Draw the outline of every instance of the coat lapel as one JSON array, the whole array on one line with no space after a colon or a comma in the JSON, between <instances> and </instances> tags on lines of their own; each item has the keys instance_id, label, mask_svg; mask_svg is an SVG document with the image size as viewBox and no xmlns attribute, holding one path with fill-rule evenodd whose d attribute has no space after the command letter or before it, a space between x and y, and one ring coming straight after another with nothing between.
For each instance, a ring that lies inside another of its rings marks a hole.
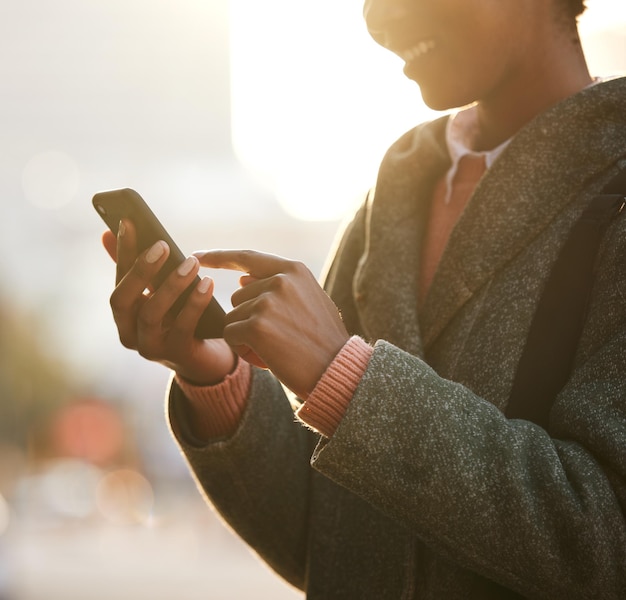
<instances>
[{"instance_id":1,"label":"coat lapel","mask_svg":"<svg viewBox=\"0 0 626 600\"><path fill-rule=\"evenodd\" d=\"M420 262L420 250L434 184L450 165L445 142L445 117L407 133L390 149L382 163L374 195L369 205L365 249L354 278L354 296L364 333L370 340L385 339L414 354L421 355L437 338L455 315L476 292L550 224L563 209L580 196L580 189L586 189L590 197L600 189L617 157L626 154L626 136L622 114L626 92L626 78L616 80L590 88L550 109L523 129L482 179L452 234L418 319L417 300L417 278ZM580 147L581 138L587 141L585 149L572 156L571 149Z\"/></svg>"},{"instance_id":2,"label":"coat lapel","mask_svg":"<svg viewBox=\"0 0 626 600\"><path fill-rule=\"evenodd\" d=\"M382 164L375 190L369 207L365 251L355 275L355 296L361 323L369 339L385 339L416 355L422 355L416 300L419 263L419 251L433 186L437 179L449 167L449 158L445 146L443 133L447 119L443 118L408 133L389 150Z\"/></svg>"},{"instance_id":3,"label":"coat lapel","mask_svg":"<svg viewBox=\"0 0 626 600\"><path fill-rule=\"evenodd\" d=\"M602 88L612 83L591 88L549 110L517 134L509 146L482 179L451 235L425 302L420 318L423 344L427 348L439 335L461 307L490 279L549 225L551 221L591 183L614 164L617 155L626 153L626 132L617 113L623 110L624 80L616 80L622 82L615 86L614 94L605 94L601 100ZM615 123L600 127L594 116L602 113L605 123L610 122L606 115L616 111ZM573 156L569 149L580 148L580 138L587 140L586 151ZM599 189L600 182L589 187L589 197Z\"/></svg>"}]
</instances>

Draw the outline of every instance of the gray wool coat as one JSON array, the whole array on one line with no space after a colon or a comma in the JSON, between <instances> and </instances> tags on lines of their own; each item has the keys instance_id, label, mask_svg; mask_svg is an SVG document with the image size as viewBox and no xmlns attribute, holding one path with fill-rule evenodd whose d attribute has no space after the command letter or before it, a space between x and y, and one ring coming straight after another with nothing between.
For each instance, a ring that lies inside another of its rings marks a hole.
<instances>
[{"instance_id":1,"label":"gray wool coat","mask_svg":"<svg viewBox=\"0 0 626 600\"><path fill-rule=\"evenodd\" d=\"M183 394L175 384L171 385L169 409L172 428L198 482L212 504L269 565L311 599L355 599L462 598L625 599L626 590L626 214L614 220L602 244L590 308L571 377L553 405L547 431L528 421L507 419L503 413L534 308L564 237L587 203L626 162L626 78L593 86L547 111L521 130L481 181L452 234L423 307L418 311L416 297L421 242L433 185L450 164L444 141L445 118L409 131L386 153L375 189L344 233L326 277L326 288L341 310L348 329L375 344L373 358L333 439L320 439L298 423L279 383L267 372L255 369L248 407L234 436L203 446L189 434Z\"/></svg>"}]
</instances>

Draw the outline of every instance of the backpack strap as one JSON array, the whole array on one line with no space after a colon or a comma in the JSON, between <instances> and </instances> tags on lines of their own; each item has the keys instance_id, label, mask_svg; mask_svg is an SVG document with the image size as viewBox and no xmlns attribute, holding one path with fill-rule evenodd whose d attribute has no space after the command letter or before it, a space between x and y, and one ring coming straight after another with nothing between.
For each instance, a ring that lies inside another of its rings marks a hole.
<instances>
[{"instance_id":1,"label":"backpack strap","mask_svg":"<svg viewBox=\"0 0 626 600\"><path fill-rule=\"evenodd\" d=\"M622 169L589 204L571 230L553 267L532 321L528 337L516 373L506 412L507 417L530 420L547 429L552 404L569 377L578 343L585 320L594 277L596 258L603 236L611 221L626 208L626 169Z\"/></svg>"}]
</instances>

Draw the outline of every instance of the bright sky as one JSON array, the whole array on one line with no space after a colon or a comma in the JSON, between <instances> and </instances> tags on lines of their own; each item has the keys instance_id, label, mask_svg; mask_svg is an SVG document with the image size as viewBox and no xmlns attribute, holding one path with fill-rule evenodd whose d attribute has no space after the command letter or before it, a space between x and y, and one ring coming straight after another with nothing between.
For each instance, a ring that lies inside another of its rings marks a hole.
<instances>
[{"instance_id":1,"label":"bright sky","mask_svg":"<svg viewBox=\"0 0 626 600\"><path fill-rule=\"evenodd\" d=\"M591 31L597 31L619 24L626 24L626 4L621 0L586 0L587 9L580 21L580 29L583 35Z\"/></svg>"},{"instance_id":2,"label":"bright sky","mask_svg":"<svg viewBox=\"0 0 626 600\"><path fill-rule=\"evenodd\" d=\"M233 137L236 151L241 160L276 190L282 204L291 214L304 219L338 219L359 200L372 182L383 152L400 133L435 114L422 104L417 86L403 77L401 61L379 47L368 37L361 14L361 3L330 0L302 3L291 0L231 0ZM582 35L589 35L610 25L626 24L626 3L620 0L588 0L588 10L581 23Z\"/></svg>"}]
</instances>

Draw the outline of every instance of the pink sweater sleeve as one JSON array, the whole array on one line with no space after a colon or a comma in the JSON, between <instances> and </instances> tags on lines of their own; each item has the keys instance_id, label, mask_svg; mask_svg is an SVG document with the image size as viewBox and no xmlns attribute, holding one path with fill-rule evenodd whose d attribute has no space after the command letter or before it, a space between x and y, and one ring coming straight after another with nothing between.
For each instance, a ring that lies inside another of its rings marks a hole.
<instances>
[{"instance_id":1,"label":"pink sweater sleeve","mask_svg":"<svg viewBox=\"0 0 626 600\"><path fill-rule=\"evenodd\" d=\"M307 425L327 437L331 437L339 424L366 369L373 350L365 341L355 335L345 344L326 371L304 404L298 409L297 416ZM251 366L245 361L240 359L235 370L222 383L212 386L196 386L175 375L175 380L189 401L189 409L192 419L190 426L194 435L201 439L205 440L232 435L238 426L245 409L250 386Z\"/></svg>"},{"instance_id":2,"label":"pink sweater sleeve","mask_svg":"<svg viewBox=\"0 0 626 600\"><path fill-rule=\"evenodd\" d=\"M327 437L332 437L340 422L368 365L371 356L373 352L373 348L358 336L353 336L342 348L319 381L311 394L297 412L298 418L310 427Z\"/></svg>"},{"instance_id":3,"label":"pink sweater sleeve","mask_svg":"<svg viewBox=\"0 0 626 600\"><path fill-rule=\"evenodd\" d=\"M220 383L212 386L196 386L175 375L175 381L189 401L188 407L191 418L190 428L194 435L200 439L205 440L232 435L236 430L245 409L251 381L251 367L246 361L239 359L235 370Z\"/></svg>"}]
</instances>

